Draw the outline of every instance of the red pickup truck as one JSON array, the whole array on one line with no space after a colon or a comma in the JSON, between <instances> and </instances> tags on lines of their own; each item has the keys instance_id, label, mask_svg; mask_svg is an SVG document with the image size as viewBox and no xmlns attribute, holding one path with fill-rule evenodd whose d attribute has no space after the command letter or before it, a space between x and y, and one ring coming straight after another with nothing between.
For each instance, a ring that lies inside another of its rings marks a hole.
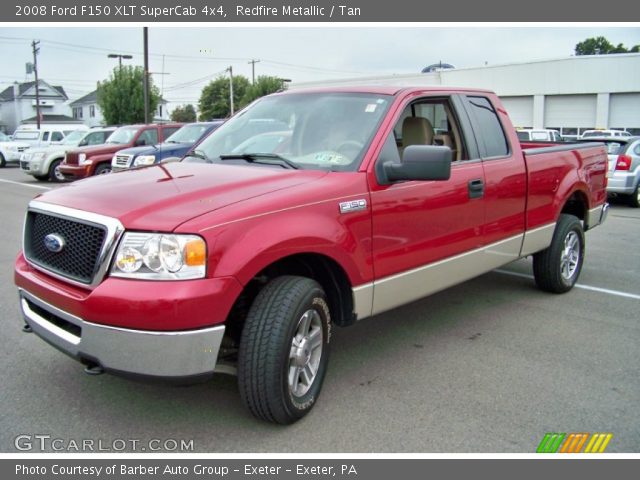
<instances>
[{"instance_id":1,"label":"red pickup truck","mask_svg":"<svg viewBox=\"0 0 640 480\"><path fill-rule=\"evenodd\" d=\"M25 221L24 250L17 258L14 272L26 329L87 365L87 371L179 379L205 377L215 372L237 372L241 398L255 416L271 422L290 423L304 416L316 402L326 372L333 326L346 326L477 276L520 258L532 255L535 281L542 290L559 293L571 290L580 273L585 253L584 232L602 223L606 216L606 151L598 144L563 144L523 149L499 99L489 91L468 89L374 87L293 91L264 97L225 123L181 161L81 181L42 195L30 203Z\"/></svg>"},{"instance_id":2,"label":"red pickup truck","mask_svg":"<svg viewBox=\"0 0 640 480\"><path fill-rule=\"evenodd\" d=\"M172 123L168 124L133 125L120 127L108 138L106 143L98 146L89 146L71 150L66 153L64 161L60 164L60 173L68 180L74 180L96 175L110 173L113 155L120 150L136 146L148 145L152 146L161 143L168 137L179 129L184 124Z\"/></svg>"}]
</instances>

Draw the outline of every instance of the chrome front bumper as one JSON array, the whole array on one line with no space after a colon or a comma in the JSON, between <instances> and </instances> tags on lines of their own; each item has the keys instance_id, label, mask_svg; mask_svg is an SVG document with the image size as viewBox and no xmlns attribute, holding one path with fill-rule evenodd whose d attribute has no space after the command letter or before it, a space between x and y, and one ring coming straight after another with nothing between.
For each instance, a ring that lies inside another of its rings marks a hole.
<instances>
[{"instance_id":1,"label":"chrome front bumper","mask_svg":"<svg viewBox=\"0 0 640 480\"><path fill-rule=\"evenodd\" d=\"M219 326L197 330L162 332L124 329L91 323L57 308L21 289L19 292L21 309L25 321L37 335L57 348L84 363L101 365L108 372L167 378L195 377L213 373L224 333L225 327Z\"/></svg>"}]
</instances>

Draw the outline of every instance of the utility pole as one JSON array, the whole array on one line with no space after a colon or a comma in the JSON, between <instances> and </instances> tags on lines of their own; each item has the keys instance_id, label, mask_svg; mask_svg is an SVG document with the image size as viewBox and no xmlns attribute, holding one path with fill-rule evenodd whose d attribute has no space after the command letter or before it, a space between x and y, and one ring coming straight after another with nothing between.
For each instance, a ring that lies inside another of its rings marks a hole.
<instances>
[{"instance_id":1,"label":"utility pole","mask_svg":"<svg viewBox=\"0 0 640 480\"><path fill-rule=\"evenodd\" d=\"M233 90L233 75L232 66L229 66L227 70L228 72L229 70L230 78L230 116L234 116L234 100L233 95L234 97Z\"/></svg>"},{"instance_id":2,"label":"utility pole","mask_svg":"<svg viewBox=\"0 0 640 480\"><path fill-rule=\"evenodd\" d=\"M32 43L34 62L35 85L36 95L36 119L38 131L40 129L41 125L40 111L39 92L39 85L37 63L37 56L39 52L39 48L37 48L40 42L34 40Z\"/></svg>"},{"instance_id":3,"label":"utility pole","mask_svg":"<svg viewBox=\"0 0 640 480\"><path fill-rule=\"evenodd\" d=\"M260 60L254 59L253 59L247 63L252 65L252 84L255 84L255 64L260 62Z\"/></svg>"},{"instance_id":4,"label":"utility pole","mask_svg":"<svg viewBox=\"0 0 640 480\"><path fill-rule=\"evenodd\" d=\"M143 88L144 96L144 112L145 124L150 124L149 117L149 76L148 53L148 27L143 27L144 58Z\"/></svg>"}]
</instances>

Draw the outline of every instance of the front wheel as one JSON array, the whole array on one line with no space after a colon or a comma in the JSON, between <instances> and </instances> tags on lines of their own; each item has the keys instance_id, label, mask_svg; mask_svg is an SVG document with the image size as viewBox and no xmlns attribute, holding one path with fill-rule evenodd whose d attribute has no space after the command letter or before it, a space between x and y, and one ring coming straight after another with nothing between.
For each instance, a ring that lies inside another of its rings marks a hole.
<instances>
[{"instance_id":1,"label":"front wheel","mask_svg":"<svg viewBox=\"0 0 640 480\"><path fill-rule=\"evenodd\" d=\"M110 164L106 163L101 163L103 164L98 165L95 170L94 175L102 175L111 173L112 168Z\"/></svg>"},{"instance_id":2,"label":"front wheel","mask_svg":"<svg viewBox=\"0 0 640 480\"><path fill-rule=\"evenodd\" d=\"M243 402L256 417L273 423L289 424L299 420L311 410L319 395L327 366L331 331L329 307L322 287L312 279L295 276L281 276L271 281L260 291L250 310L243 328L238 361L238 383Z\"/></svg>"},{"instance_id":3,"label":"front wheel","mask_svg":"<svg viewBox=\"0 0 640 480\"><path fill-rule=\"evenodd\" d=\"M4 168L6 166L6 162L5 158L1 152L0 155L0 168Z\"/></svg>"},{"instance_id":4,"label":"front wheel","mask_svg":"<svg viewBox=\"0 0 640 480\"><path fill-rule=\"evenodd\" d=\"M575 284L580 274L584 258L585 246L584 233L581 222L577 217L567 214L561 214L555 229L551 245L546 249L535 254L533 258L533 268L535 281L538 287L542 290L555 293L563 293L569 291Z\"/></svg>"},{"instance_id":5,"label":"front wheel","mask_svg":"<svg viewBox=\"0 0 640 480\"><path fill-rule=\"evenodd\" d=\"M52 182L59 183L67 181L64 176L60 171L60 166L63 160L59 159L58 160L54 160L51 164L49 168L48 177ZM35 177L39 180L41 178Z\"/></svg>"}]
</instances>

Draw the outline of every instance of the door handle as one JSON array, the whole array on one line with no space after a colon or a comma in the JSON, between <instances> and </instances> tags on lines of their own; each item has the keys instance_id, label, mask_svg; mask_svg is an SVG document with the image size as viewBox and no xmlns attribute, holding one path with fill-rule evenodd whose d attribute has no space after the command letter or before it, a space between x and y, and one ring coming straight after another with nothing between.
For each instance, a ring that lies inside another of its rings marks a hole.
<instances>
[{"instance_id":1,"label":"door handle","mask_svg":"<svg viewBox=\"0 0 640 480\"><path fill-rule=\"evenodd\" d=\"M468 194L470 199L479 198L483 197L484 193L484 183L482 179L475 179L468 182Z\"/></svg>"}]
</instances>

